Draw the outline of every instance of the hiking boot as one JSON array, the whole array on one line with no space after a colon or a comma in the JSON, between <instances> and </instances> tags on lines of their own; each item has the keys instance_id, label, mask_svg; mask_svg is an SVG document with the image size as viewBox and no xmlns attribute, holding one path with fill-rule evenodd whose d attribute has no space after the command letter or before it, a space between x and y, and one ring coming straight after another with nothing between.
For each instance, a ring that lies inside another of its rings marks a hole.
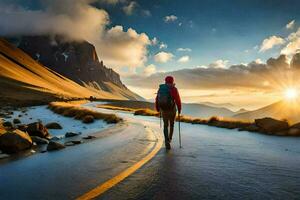
<instances>
[{"instance_id":1,"label":"hiking boot","mask_svg":"<svg viewBox=\"0 0 300 200\"><path fill-rule=\"evenodd\" d=\"M166 142L165 145L167 150L170 150L171 148L171 146L169 142Z\"/></svg>"}]
</instances>

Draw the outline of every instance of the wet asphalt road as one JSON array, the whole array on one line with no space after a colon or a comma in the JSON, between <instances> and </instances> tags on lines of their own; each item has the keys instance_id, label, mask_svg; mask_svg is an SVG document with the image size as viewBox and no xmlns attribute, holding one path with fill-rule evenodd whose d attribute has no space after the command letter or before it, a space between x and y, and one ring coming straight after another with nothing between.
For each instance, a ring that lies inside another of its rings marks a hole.
<instances>
[{"instance_id":1,"label":"wet asphalt road","mask_svg":"<svg viewBox=\"0 0 300 200\"><path fill-rule=\"evenodd\" d=\"M171 151L166 151L163 147L154 158L130 176L96 199L299 199L300 195L300 138L293 138L277 137L197 125L186 124L182 123L182 135L183 149L179 148L177 131L175 133ZM53 153L41 154L0 165L0 199L73 199L88 191L132 165L146 155L152 149L154 138L150 135L145 135L144 127L160 132L158 119L150 117L143 117L120 113L122 117L128 119L132 125L118 130L112 134L87 144L80 145L76 147Z\"/></svg>"},{"instance_id":2,"label":"wet asphalt road","mask_svg":"<svg viewBox=\"0 0 300 200\"><path fill-rule=\"evenodd\" d=\"M300 142L299 138L291 138L277 137L245 132L241 132L212 127L186 124L182 124L183 149L179 148L177 133L173 142L173 148L170 152L162 148L157 156L131 176L107 192L97 199L213 199L300 199Z\"/></svg>"}]
</instances>

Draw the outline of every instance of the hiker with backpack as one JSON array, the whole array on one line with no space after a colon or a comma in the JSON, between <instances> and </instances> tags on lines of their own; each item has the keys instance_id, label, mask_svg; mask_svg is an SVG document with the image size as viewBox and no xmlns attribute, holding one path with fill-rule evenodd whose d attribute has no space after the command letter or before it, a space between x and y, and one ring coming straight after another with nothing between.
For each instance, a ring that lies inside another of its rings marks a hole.
<instances>
[{"instance_id":1,"label":"hiker with backpack","mask_svg":"<svg viewBox=\"0 0 300 200\"><path fill-rule=\"evenodd\" d=\"M164 131L163 129L165 139L165 143L166 149L171 149L171 145L170 144L172 140L174 128L174 124L176 116L176 105L177 107L178 113L180 116L181 110L181 101L177 88L175 87L174 78L171 76L167 76L165 79L165 84L161 84L159 87L156 98L155 105L157 111L162 115L164 126Z\"/></svg>"}]
</instances>

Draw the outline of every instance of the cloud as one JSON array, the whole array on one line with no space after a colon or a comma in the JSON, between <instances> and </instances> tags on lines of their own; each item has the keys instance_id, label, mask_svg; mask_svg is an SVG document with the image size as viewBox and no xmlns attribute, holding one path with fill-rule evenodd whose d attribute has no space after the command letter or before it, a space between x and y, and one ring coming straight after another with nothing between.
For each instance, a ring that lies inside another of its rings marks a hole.
<instances>
[{"instance_id":1,"label":"cloud","mask_svg":"<svg viewBox=\"0 0 300 200\"><path fill-rule=\"evenodd\" d=\"M152 75L152 74L156 73L156 66L153 64L152 64L148 65L148 66L144 68L143 73L143 75L148 76Z\"/></svg>"},{"instance_id":2,"label":"cloud","mask_svg":"<svg viewBox=\"0 0 300 200\"><path fill-rule=\"evenodd\" d=\"M167 44L166 44L162 42L161 43L159 47L159 49L166 49L168 47Z\"/></svg>"},{"instance_id":3,"label":"cloud","mask_svg":"<svg viewBox=\"0 0 300 200\"><path fill-rule=\"evenodd\" d=\"M151 44L155 46L156 45L157 45L159 41L158 40L155 36L151 41Z\"/></svg>"},{"instance_id":4,"label":"cloud","mask_svg":"<svg viewBox=\"0 0 300 200\"><path fill-rule=\"evenodd\" d=\"M263 64L262 60L258 58L258 60L257 58L254 62L258 64Z\"/></svg>"},{"instance_id":5,"label":"cloud","mask_svg":"<svg viewBox=\"0 0 300 200\"><path fill-rule=\"evenodd\" d=\"M259 53L260 52L265 52L267 50L271 49L275 46L277 45L281 45L285 43L285 40L283 38L276 36L271 36L268 38L264 39L260 47Z\"/></svg>"},{"instance_id":6,"label":"cloud","mask_svg":"<svg viewBox=\"0 0 300 200\"><path fill-rule=\"evenodd\" d=\"M300 69L300 53L296 53L293 57L290 64L290 67L294 69Z\"/></svg>"},{"instance_id":7,"label":"cloud","mask_svg":"<svg viewBox=\"0 0 300 200\"><path fill-rule=\"evenodd\" d=\"M182 57L178 59L179 64L180 63L184 63L189 62L190 58L189 56L182 56Z\"/></svg>"},{"instance_id":8,"label":"cloud","mask_svg":"<svg viewBox=\"0 0 300 200\"><path fill-rule=\"evenodd\" d=\"M99 2L103 3L110 4L114 5L121 2L123 0L99 0Z\"/></svg>"},{"instance_id":9,"label":"cloud","mask_svg":"<svg viewBox=\"0 0 300 200\"><path fill-rule=\"evenodd\" d=\"M299 27L297 31L290 34L287 38L288 42L286 46L281 50L281 54L290 55L292 55L296 53L300 50L300 29Z\"/></svg>"},{"instance_id":10,"label":"cloud","mask_svg":"<svg viewBox=\"0 0 300 200\"><path fill-rule=\"evenodd\" d=\"M114 66L118 67L119 66L136 67L143 66L147 59L147 46L151 44L148 36L144 33L139 34L135 30L130 28L126 31L124 31L122 26L115 26L110 29L103 35L101 43L99 41L98 46L100 57L102 57L105 62L110 64L110 66Z\"/></svg>"},{"instance_id":11,"label":"cloud","mask_svg":"<svg viewBox=\"0 0 300 200\"><path fill-rule=\"evenodd\" d=\"M294 55L290 66L287 62L287 58L284 54L276 58L271 58L265 63L263 63L259 60L254 61L247 64L232 65L225 68L199 67L191 69L185 69L163 73L156 73L147 78L130 80L126 82L129 84L138 85L142 88L151 88L156 87L157 83L160 83L166 75L170 75L174 76L177 84L182 89L193 89L197 90L206 89L233 89L239 90L243 88L265 92L273 90L277 91L291 83L295 85L300 84L300 79L296 78L300 76L300 53Z\"/></svg>"},{"instance_id":12,"label":"cloud","mask_svg":"<svg viewBox=\"0 0 300 200\"><path fill-rule=\"evenodd\" d=\"M157 53L154 57L154 60L157 62L161 63L165 63L171 60L174 56L172 53L162 51L162 52Z\"/></svg>"},{"instance_id":13,"label":"cloud","mask_svg":"<svg viewBox=\"0 0 300 200\"><path fill-rule=\"evenodd\" d=\"M286 29L293 29L295 24L295 20L290 21L287 25L286 23Z\"/></svg>"},{"instance_id":14,"label":"cloud","mask_svg":"<svg viewBox=\"0 0 300 200\"><path fill-rule=\"evenodd\" d=\"M191 52L193 50L189 48L178 48L177 51L187 52Z\"/></svg>"},{"instance_id":15,"label":"cloud","mask_svg":"<svg viewBox=\"0 0 300 200\"><path fill-rule=\"evenodd\" d=\"M178 18L177 16L173 15L168 15L170 16L165 16L164 18L164 22L166 22L167 23L176 21Z\"/></svg>"},{"instance_id":16,"label":"cloud","mask_svg":"<svg viewBox=\"0 0 300 200\"><path fill-rule=\"evenodd\" d=\"M90 1L84 0L70 1L72 0L53 0L51 1L41 1L45 8L42 10L30 10L10 4L1 4L0 9L0 28L1 26L0 34L7 36L41 34L62 34L67 36L72 39L81 39L94 40L101 35L103 29L109 20L108 14L104 10L98 9L89 5Z\"/></svg>"},{"instance_id":17,"label":"cloud","mask_svg":"<svg viewBox=\"0 0 300 200\"><path fill-rule=\"evenodd\" d=\"M138 6L138 5L135 1L131 1L128 5L123 7L123 10L126 15L132 15L134 11Z\"/></svg>"},{"instance_id":18,"label":"cloud","mask_svg":"<svg viewBox=\"0 0 300 200\"><path fill-rule=\"evenodd\" d=\"M8 4L0 3L0 36L7 36L32 35L53 35L58 34L66 36L69 40L86 40L95 45L100 59L104 60L106 65L115 69L122 67L136 67L143 66L147 59L147 48L151 43L148 37L145 33L138 33L133 29L123 30L123 26L116 26L111 28L107 28L109 21L109 17L106 11L97 8L91 5L94 1L92 0L53 0L45 1L39 0L44 7L39 10L31 10L12 4ZM115 1L111 0L105 2L116 3L123 1Z\"/></svg>"},{"instance_id":19,"label":"cloud","mask_svg":"<svg viewBox=\"0 0 300 200\"><path fill-rule=\"evenodd\" d=\"M142 10L141 12L143 16L149 17L152 16L151 12L148 10Z\"/></svg>"},{"instance_id":20,"label":"cloud","mask_svg":"<svg viewBox=\"0 0 300 200\"><path fill-rule=\"evenodd\" d=\"M223 60L219 59L221 60L217 60L210 64L209 65L210 68L226 68L229 61L227 60Z\"/></svg>"}]
</instances>

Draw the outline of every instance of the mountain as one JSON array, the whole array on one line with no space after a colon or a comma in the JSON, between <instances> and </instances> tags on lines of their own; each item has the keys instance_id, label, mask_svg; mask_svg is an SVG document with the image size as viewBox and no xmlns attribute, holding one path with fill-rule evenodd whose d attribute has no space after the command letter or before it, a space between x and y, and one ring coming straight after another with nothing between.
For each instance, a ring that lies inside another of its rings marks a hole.
<instances>
[{"instance_id":1,"label":"mountain","mask_svg":"<svg viewBox=\"0 0 300 200\"><path fill-rule=\"evenodd\" d=\"M5 40L0 38L0 102L1 106L8 105L30 105L47 102L60 99L81 98L92 96L108 99L127 99L137 97L133 93L114 84L109 82L105 83L110 91L104 90L98 90L92 87L84 87L73 81L46 67L33 59L21 50L12 45Z\"/></svg>"},{"instance_id":2,"label":"mountain","mask_svg":"<svg viewBox=\"0 0 300 200\"><path fill-rule=\"evenodd\" d=\"M229 103L223 103L217 104L219 103L205 102L200 102L200 104L203 104L209 106L221 108L228 108L226 109L234 110L236 108L233 104Z\"/></svg>"},{"instance_id":3,"label":"mountain","mask_svg":"<svg viewBox=\"0 0 300 200\"><path fill-rule=\"evenodd\" d=\"M132 92L124 85L120 79L120 75L111 69L106 67L99 59L94 46L86 41L69 41L62 36L24 36L17 40L18 46L21 49L41 64L83 86L93 87L94 88L101 91L105 91L110 93L116 90L124 97L132 100L143 99L143 98Z\"/></svg>"},{"instance_id":4,"label":"mountain","mask_svg":"<svg viewBox=\"0 0 300 200\"><path fill-rule=\"evenodd\" d=\"M182 114L194 117L208 118L213 116L226 117L230 117L234 115L235 113L230 110L226 108L220 108L209 106L202 104L183 103L182 106ZM154 104L152 100L152 102L148 101L149 102L139 101L113 101L113 102L108 105L111 105L121 107L126 107L136 109L146 108L155 110Z\"/></svg>"},{"instance_id":5,"label":"mountain","mask_svg":"<svg viewBox=\"0 0 300 200\"><path fill-rule=\"evenodd\" d=\"M242 108L234 113L237 114L235 115L244 113L246 112L250 112L249 111L243 108Z\"/></svg>"},{"instance_id":6,"label":"mountain","mask_svg":"<svg viewBox=\"0 0 300 200\"><path fill-rule=\"evenodd\" d=\"M198 117L207 118L213 116L226 117L230 117L234 115L235 113L232 111L228 109L223 107L219 107L209 106L204 104L192 103L184 103L182 106L182 113L193 117Z\"/></svg>"},{"instance_id":7,"label":"mountain","mask_svg":"<svg viewBox=\"0 0 300 200\"><path fill-rule=\"evenodd\" d=\"M275 118L280 120L285 119L291 122L298 122L300 121L300 117L299 112L300 114L300 109L299 105L300 101L280 101L256 110L243 113L232 116L237 119L249 120L253 120L258 118L269 117Z\"/></svg>"}]
</instances>

